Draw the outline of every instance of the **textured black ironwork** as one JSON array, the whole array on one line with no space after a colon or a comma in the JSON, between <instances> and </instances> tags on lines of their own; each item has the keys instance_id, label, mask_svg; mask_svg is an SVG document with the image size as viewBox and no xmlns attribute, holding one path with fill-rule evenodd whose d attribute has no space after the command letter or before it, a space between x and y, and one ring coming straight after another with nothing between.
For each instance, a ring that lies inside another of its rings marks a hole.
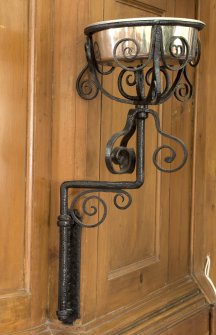
<instances>
[{"instance_id":1,"label":"textured black ironwork","mask_svg":"<svg viewBox=\"0 0 216 335\"><path fill-rule=\"evenodd\" d=\"M130 194L124 190L112 189L105 190L103 189L95 189L93 190L86 190L79 193L75 196L72 202L70 207L71 215L73 219L78 225L82 227L91 228L96 227L103 223L106 218L107 214L107 207L106 203L103 199L98 193L107 192L111 193L115 193L113 201L116 208L123 210L128 208L132 204L132 199ZM100 213L102 208L102 213L100 218L97 218L97 222L93 224L85 224L82 219L77 217L76 212L76 207L79 199L83 198L82 209L84 215L91 216L99 215L98 210L100 204ZM91 200L98 200L98 207L90 203L89 209L87 206ZM118 198L120 200L118 203Z\"/></svg>"},{"instance_id":2,"label":"textured black ironwork","mask_svg":"<svg viewBox=\"0 0 216 335\"><path fill-rule=\"evenodd\" d=\"M121 181L117 182L105 181L86 181L82 180L66 181L61 185L60 194L60 214L58 221L60 232L59 296L59 305L57 313L59 319L65 323L71 323L79 317L80 236L82 227L91 228L99 226L105 221L108 211L107 205L102 194L109 192L114 194L113 203L119 209L127 209L132 203L131 195L126 190L140 188L144 182L144 150L145 121L150 114L154 119L156 130L162 136L178 145L182 150L182 159L177 162L177 155L175 149L169 144L164 144L155 149L153 156L153 162L158 170L169 173L174 172L182 168L186 162L188 153L185 144L178 138L161 130L158 113L148 108L148 105L157 105L162 103L173 96L180 101L184 101L192 97L193 88L187 73L186 65L196 66L200 58L200 42L198 41L195 60L191 61L188 56L190 52L188 42L181 36L171 37L167 46L163 45L162 29L159 20L152 24L151 43L148 59L138 59L140 45L135 39L125 38L118 41L113 50L113 61L120 69L117 76L117 83L120 96L115 96L106 90L102 85L103 81L101 77L111 75L117 69L112 65L107 69L102 66L100 51L97 43L93 43L92 34L98 30L107 29L107 25L90 27L84 31L87 35L86 50L87 64L78 77L76 86L78 94L84 99L91 100L95 98L100 91L106 96L115 101L136 106L129 110L125 126L122 130L112 136L106 144L105 160L108 170L113 174L127 174L136 171L136 179L132 181ZM68 194L70 189L80 189L69 205ZM166 58L164 52L165 48L169 50L170 55L177 65L172 65ZM113 23L113 27L131 26L130 21ZM128 144L136 132L136 148L129 148ZM201 29L201 24L191 22L191 26ZM84 219L94 217L94 223L89 223ZM184 21L173 22L172 24L185 25ZM119 49L124 58L118 59ZM145 25L142 20L135 25ZM168 152L164 158L159 154ZM138 60L135 67L133 60ZM163 20L163 26L167 22ZM79 209L81 216L77 213ZM150 24L146 20L146 25ZM169 20L167 24L171 25Z\"/></svg>"},{"instance_id":3,"label":"textured black ironwork","mask_svg":"<svg viewBox=\"0 0 216 335\"><path fill-rule=\"evenodd\" d=\"M188 154L187 149L183 141L182 141L178 138L165 132L161 130L160 125L160 121L158 113L152 110L149 109L145 112L152 115L155 121L155 125L157 130L159 134L177 143L181 148L183 153L183 157L180 163L177 167L166 169L168 168L163 168L158 161L158 157L159 153L161 153L163 149L167 149L170 151L170 155L169 155L164 158L164 162L168 164L173 163L175 160L177 155L176 154L176 150L175 152L174 148L169 145L162 145L155 150L153 156L153 162L157 169L163 172L169 172L169 173L178 171L180 169L184 166L187 160Z\"/></svg>"},{"instance_id":4,"label":"textured black ironwork","mask_svg":"<svg viewBox=\"0 0 216 335\"><path fill-rule=\"evenodd\" d=\"M83 70L82 70L77 79L76 86L77 91L79 95L87 100L91 100L95 98L98 95L99 89L96 84L94 80L92 79L91 78L89 71L89 67L87 64Z\"/></svg>"},{"instance_id":5,"label":"textured black ironwork","mask_svg":"<svg viewBox=\"0 0 216 335\"><path fill-rule=\"evenodd\" d=\"M134 171L136 158L135 157L135 152L133 148L129 149L127 145L130 139L133 135L136 129L136 115L139 111L137 109L129 110L127 119L126 124L123 130L113 135L108 142L106 147L105 158L106 165L110 172L114 174L120 174L131 173ZM114 143L121 137L123 137L120 143L120 145L114 148ZM119 170L114 169L114 164L119 166Z\"/></svg>"},{"instance_id":6,"label":"textured black ironwork","mask_svg":"<svg viewBox=\"0 0 216 335\"><path fill-rule=\"evenodd\" d=\"M71 181L67 181L62 184L60 190L60 214L58 218L58 225L60 229L60 242L59 275L59 288L58 309L57 313L58 317L63 323L70 324L79 317L79 281L80 269L79 265L80 261L80 231L81 227L86 227L90 228L98 226L105 220L107 212L107 206L105 202L99 194L102 192L110 192L115 194L113 200L115 206L119 209L127 209L131 204L132 200L131 195L124 189L135 189L141 187L144 182L144 126L147 115L143 110L138 108L133 112L136 116L135 120L136 124L136 151L137 155L136 168L136 180L131 182L125 181L118 182L100 181L85 181L81 180ZM97 215L98 210L96 206L92 205L87 210L87 203L91 200L97 200L102 206L104 211L96 223L92 224L85 224L82 218L78 215L77 208L78 202L84 195L84 201L81 207L83 211L83 215L92 216ZM88 189L78 193L72 201L70 206L68 202L68 190L72 188L75 189ZM127 142L127 135L125 132L123 144Z\"/></svg>"},{"instance_id":7,"label":"textured black ironwork","mask_svg":"<svg viewBox=\"0 0 216 335\"><path fill-rule=\"evenodd\" d=\"M116 67L112 67L107 71L102 71L100 61L99 48L97 47L95 56L95 47L93 44L91 36L87 38L86 47L86 53L88 65L81 73L77 80L77 86L79 95L85 99L91 99L97 95L99 90L105 95L115 101L142 106L161 104L173 95L178 99L179 95L175 92L183 76L185 77L184 90L188 92L192 92L192 85L186 72L186 66L190 65L194 67L198 64L200 57L200 43L198 42L195 60L191 61L189 58L190 49L187 41L184 37L178 36L171 37L168 45L164 46L162 30L161 26L157 25L152 27L151 40L151 44L147 60L140 59L140 65L133 66L133 62L138 56L140 49L140 45L135 39L129 38L124 38L118 41L113 49L113 57L114 61L122 70L118 76L118 86L119 92L123 98L113 95L104 88L97 73L101 75L107 75L112 74ZM176 60L179 65L171 65L166 59L164 52L165 49L169 50L171 58ZM128 94L125 89L125 85L130 87L136 85L136 91L134 95ZM180 94L180 101L189 99L192 94ZM117 52L120 47L123 58L118 59ZM86 80L86 72L88 68L91 79ZM92 93L94 86L96 89L95 94ZM146 87L149 87L148 91L145 94ZM176 76L172 80L174 72ZM128 63L128 66L124 65ZM136 93L141 92L141 94Z\"/></svg>"},{"instance_id":8,"label":"textured black ironwork","mask_svg":"<svg viewBox=\"0 0 216 335\"><path fill-rule=\"evenodd\" d=\"M81 230L80 226L74 224L74 221L69 213L65 215L60 215L58 219L58 223L60 230L59 267L59 287L58 308L57 315L59 319L65 323L72 324L79 316L79 308L80 304L79 301L80 297L79 293L80 289L80 254L81 234ZM81 219L77 211L73 213L77 219Z\"/></svg>"}]
</instances>

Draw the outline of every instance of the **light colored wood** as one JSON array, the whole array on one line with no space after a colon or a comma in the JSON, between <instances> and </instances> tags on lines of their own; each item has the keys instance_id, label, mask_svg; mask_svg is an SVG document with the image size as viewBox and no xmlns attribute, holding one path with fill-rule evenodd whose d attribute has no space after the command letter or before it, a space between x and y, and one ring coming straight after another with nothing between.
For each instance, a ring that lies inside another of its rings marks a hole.
<instances>
[{"instance_id":1,"label":"light colored wood","mask_svg":"<svg viewBox=\"0 0 216 335\"><path fill-rule=\"evenodd\" d=\"M98 299L97 314L100 315L106 313L124 305L134 302L166 282L167 278L167 244L165 241L167 236L168 228L167 224L168 220L164 220L165 224L161 224L161 177L156 171L152 163L151 158L158 141L153 122L150 118L146 122L146 129L145 180L145 185L140 190L130 191L133 198L133 202L130 208L120 213L114 206L112 202L112 196L103 197L108 203L109 211L109 215L104 225L99 228L98 280ZM105 98L102 99L101 140L101 171L100 178L103 180L133 180L136 175L116 176L111 176L105 166L103 157L107 140L112 134L122 129L125 122L128 110L128 106L113 102ZM148 16L149 14L143 2L140 7L134 7L127 2L122 2L110 1L105 3L104 14L104 20L120 18ZM105 78L103 83L109 91L117 92L116 81L117 74L113 79ZM160 273L160 279L156 274L158 270ZM167 211L163 208L163 212L166 216ZM168 191L168 182L165 189ZM129 145L134 146L133 142Z\"/></svg>"},{"instance_id":2,"label":"light colored wood","mask_svg":"<svg viewBox=\"0 0 216 335\"><path fill-rule=\"evenodd\" d=\"M58 272L58 231L56 220L59 210L59 186L62 181L74 179L120 179L107 173L104 163L104 151L107 140L115 132L123 128L128 108L120 104L114 103L99 95L94 101L87 102L78 97L75 88L77 75L85 64L83 29L87 24L105 19L145 16L174 16L195 17L195 1L149 0L70 0L42 1L10 0L0 6L0 62L2 69L0 79L1 128L0 137L2 145L1 158L2 164L0 172L2 214L0 243L0 334L49 334L124 335L179 334L209 335L209 302L214 302L214 298L203 275L203 266L206 253L210 251L214 262L215 252L212 225L214 218L214 154L211 150L214 142L214 96L211 90L203 91L203 81L209 89L209 72L205 72L203 59L198 76L198 88L196 132L194 184L194 277L190 277L190 215L191 197L193 122L193 103L179 104L171 100L158 109L162 122L163 129L185 140L190 152L188 163L183 170L174 175L158 173L150 160L157 145L164 142L156 136L152 119L146 120L146 154L145 183L142 189L131 192L134 198L132 207L123 213L114 208L111 197L106 197L110 209L108 219L99 229L82 230L81 280L81 318L72 326L65 326L56 320ZM206 5L201 0L200 7L201 19L209 21L214 32L214 0ZM207 30L203 42L204 48L208 48L207 70L211 71L214 58L210 50L214 44L214 33ZM111 90L117 90L113 80L104 79L104 84ZM211 313L211 331L215 327L214 306ZM215 278L215 266L210 274ZM202 225L206 215L207 226ZM209 106L206 113L204 102ZM70 198L76 193L72 189Z\"/></svg>"},{"instance_id":3,"label":"light colored wood","mask_svg":"<svg viewBox=\"0 0 216 335\"><path fill-rule=\"evenodd\" d=\"M216 309L215 305L213 306L211 306L210 315L210 335L215 335L216 333Z\"/></svg>"},{"instance_id":4,"label":"light colored wood","mask_svg":"<svg viewBox=\"0 0 216 335\"><path fill-rule=\"evenodd\" d=\"M161 333L165 330L174 327L177 331L178 327L178 324L188 319L192 316L197 314L204 310L206 315L207 313L208 307L202 295L197 288L193 281L187 279L167 286L149 295L148 299L131 306L129 308L125 307L117 312L115 311L98 320L94 320L86 325L73 327L58 326L57 323L51 325L51 329L54 334L81 334L102 335L138 334L142 333L146 335ZM206 324L206 319L203 317L203 323Z\"/></svg>"},{"instance_id":5,"label":"light colored wood","mask_svg":"<svg viewBox=\"0 0 216 335\"><path fill-rule=\"evenodd\" d=\"M56 292L50 295L50 317L56 319L58 275L58 229L56 225L56 220L59 213L59 189L60 185L64 180L83 179L99 179L99 151L98 140L100 137L100 97L90 103L80 98L76 92L76 79L80 71L85 65L86 61L84 51L85 37L83 33L84 27L90 23L96 21L100 21L103 17L103 4L100 0L86 1L85 0L72 2L66 0L62 1L55 1L54 14L55 27L54 50L53 98L53 129L52 136L53 146L52 159L53 163L52 170L51 220L50 233L50 292ZM95 309L91 307L96 305L97 261L97 229L83 230L82 239L82 270L83 275L81 281L81 313L84 319L92 319L95 315ZM88 161L88 168L86 171L86 161ZM90 254L91 262L89 262L89 256Z\"/></svg>"},{"instance_id":6,"label":"light colored wood","mask_svg":"<svg viewBox=\"0 0 216 335\"><path fill-rule=\"evenodd\" d=\"M118 2L122 4L127 6L127 5L131 8L136 8L142 10L143 10L148 13L148 16L153 16L157 15L158 16L162 16L167 9L167 1L165 0L164 1L158 0L153 1L149 0L116 0L116 2ZM131 16L132 15L128 16L131 17Z\"/></svg>"},{"instance_id":7,"label":"light colored wood","mask_svg":"<svg viewBox=\"0 0 216 335\"><path fill-rule=\"evenodd\" d=\"M201 35L202 51L202 55L197 74L196 114L194 154L194 169L193 192L193 219L194 227L193 236L194 242L193 257L194 261L193 263L195 275L198 279L202 278L207 255L210 255L211 260L210 277L216 285L216 267L215 262L216 252L215 233L216 235L215 216L216 193L215 184L216 159L215 156L215 127L216 118L214 113L216 101L214 89L216 82L216 77L213 69L215 65L214 54L216 50L214 42L216 29L215 12L216 14L215 1L199 1L198 17L207 24ZM206 288L207 280L204 284L204 289L207 294L209 299L212 303L216 303L216 298L211 287Z\"/></svg>"},{"instance_id":8,"label":"light colored wood","mask_svg":"<svg viewBox=\"0 0 216 335\"><path fill-rule=\"evenodd\" d=\"M193 151L192 147L193 143L194 104L193 97L190 101L180 102L173 98L171 108L171 124L172 134L182 139L185 143L188 150L188 159L185 167L176 173L171 174L170 207L170 219L169 234L170 238L169 261L169 280L171 281L180 278L190 272L190 256L191 204L192 198L191 194L192 184L192 175ZM180 1L176 1L175 10L175 17L195 18L195 1L190 1L190 7L188 4L188 0ZM188 72L192 83L194 83L194 77L195 71L189 67Z\"/></svg>"},{"instance_id":9,"label":"light colored wood","mask_svg":"<svg viewBox=\"0 0 216 335\"><path fill-rule=\"evenodd\" d=\"M47 307L48 295L48 255L48 232L50 177L50 153L51 97L52 79L51 72L52 68L51 43L51 1L21 1L8 0L6 4L0 3L0 42L1 52L0 56L1 70L0 82L1 108L1 168L0 172L1 184L1 242L0 261L1 265L0 286L0 334L15 332L41 325L45 320L45 311Z\"/></svg>"},{"instance_id":10,"label":"light colored wood","mask_svg":"<svg viewBox=\"0 0 216 335\"><path fill-rule=\"evenodd\" d=\"M27 60L28 54L28 7L25 1L19 2L9 1L5 4L1 3L0 8L0 20L1 24L0 33L0 44L1 52L0 65L1 69L0 84L1 99L0 102L0 121L1 127L0 131L1 155L0 193L1 213L2 221L1 225L0 250L0 267L5 270L1 272L0 279L0 292L12 292L24 287L24 256L25 252L24 233L26 224L25 219L25 191L26 159L27 131L26 127L27 111L26 104L27 106L28 72ZM10 276L14 271L17 276Z\"/></svg>"},{"instance_id":11,"label":"light colored wood","mask_svg":"<svg viewBox=\"0 0 216 335\"><path fill-rule=\"evenodd\" d=\"M162 334L167 335L174 335L172 334L179 335L183 334L198 335L209 335L209 313L207 308L199 313L185 321L179 324L167 331ZM199 325L198 327L196 326Z\"/></svg>"}]
</instances>

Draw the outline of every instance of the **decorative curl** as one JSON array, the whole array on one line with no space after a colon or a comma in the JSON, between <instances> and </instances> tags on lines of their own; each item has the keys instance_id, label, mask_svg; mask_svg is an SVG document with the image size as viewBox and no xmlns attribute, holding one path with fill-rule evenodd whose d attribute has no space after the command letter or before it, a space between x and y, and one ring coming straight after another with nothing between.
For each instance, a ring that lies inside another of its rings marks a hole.
<instances>
[{"instance_id":1,"label":"decorative curl","mask_svg":"<svg viewBox=\"0 0 216 335\"><path fill-rule=\"evenodd\" d=\"M118 76L118 89L120 93L124 98L134 100L134 101L138 100L138 98L137 96L133 96L127 93L124 88L123 85L124 79L126 83L129 87L132 87L136 85L137 83L136 77L135 73L129 73L129 75L127 70L121 70Z\"/></svg>"},{"instance_id":2,"label":"decorative curl","mask_svg":"<svg viewBox=\"0 0 216 335\"><path fill-rule=\"evenodd\" d=\"M101 192L105 193L109 192L110 193L115 193L113 200L113 202L116 208L123 210L127 209L131 205L132 201L132 197L127 191L120 189L121 190L115 189L95 189L93 190L87 190L79 192L74 198L69 209L69 213L73 219L75 223L82 227L91 228L96 227L100 225L105 221L108 211L106 202L100 196L95 194L91 195L93 193L97 193ZM96 223L92 224L85 224L80 217L76 216L78 201L83 197L85 198L82 202L81 208L84 214L90 217L94 216L99 214L99 206L92 205L88 208L89 201L94 200L98 200L98 205L102 205L102 214ZM120 205L118 199L122 199Z\"/></svg>"},{"instance_id":3,"label":"decorative curl","mask_svg":"<svg viewBox=\"0 0 216 335\"><path fill-rule=\"evenodd\" d=\"M170 77L168 73L168 72L164 66L160 66L159 70L162 75L163 75L164 83L164 88L162 92L160 92L161 97L164 97L162 96L166 95L170 88L170 81L171 83ZM146 73L145 80L148 86L151 86L152 84L152 78L154 70L154 69L152 66ZM153 88L152 96L152 100L156 95Z\"/></svg>"},{"instance_id":4,"label":"decorative curl","mask_svg":"<svg viewBox=\"0 0 216 335\"><path fill-rule=\"evenodd\" d=\"M194 61L193 59L189 64L193 67L196 67L198 64L200 60L201 54L201 43L198 37L197 41L197 45L195 55Z\"/></svg>"},{"instance_id":5,"label":"decorative curl","mask_svg":"<svg viewBox=\"0 0 216 335\"><path fill-rule=\"evenodd\" d=\"M162 43L161 50L161 55L164 66L168 69L172 71L178 71L186 66L189 60L189 55L190 49L189 45L187 41L184 37L180 36L172 36L169 41L166 47L169 51L171 57L179 61L179 66L169 65L166 61L164 52L163 41L161 37L161 45Z\"/></svg>"},{"instance_id":6,"label":"decorative curl","mask_svg":"<svg viewBox=\"0 0 216 335\"><path fill-rule=\"evenodd\" d=\"M172 140L176 142L181 148L183 152L183 158L179 165L177 167L168 169L162 167L158 162L158 156L160 152L164 149L169 149L170 151L170 155L169 155L164 158L164 162L169 164L173 162L176 158L176 151L169 145L163 145L159 147L154 151L153 158L153 162L157 169L163 172L169 172L167 173L175 172L182 168L185 164L187 160L188 154L187 149L183 141L182 141L178 138L165 132L161 130L160 126L160 122L158 114L155 111L151 110L147 110L147 113L151 114L153 117L155 121L155 125L157 130L159 134Z\"/></svg>"},{"instance_id":7,"label":"decorative curl","mask_svg":"<svg viewBox=\"0 0 216 335\"><path fill-rule=\"evenodd\" d=\"M193 87L191 83L187 74L186 67L183 71L183 75L185 80L185 82L180 82L176 87L174 93L175 98L180 101L182 102L188 100L192 97L193 89Z\"/></svg>"},{"instance_id":8,"label":"decorative curl","mask_svg":"<svg viewBox=\"0 0 216 335\"><path fill-rule=\"evenodd\" d=\"M116 63L123 69L127 71L136 72L141 70L145 68L150 62L152 58L152 47L151 45L150 50L148 58L146 62L139 66L135 67L128 67L123 64L119 59L120 58L125 62L132 62L137 59L139 58L140 50L140 46L138 42L135 39L131 38L123 38L116 43L113 49L113 57ZM121 44L121 57L119 57L118 59L117 50Z\"/></svg>"},{"instance_id":9,"label":"decorative curl","mask_svg":"<svg viewBox=\"0 0 216 335\"><path fill-rule=\"evenodd\" d=\"M134 171L136 159L135 150L127 148L127 144L133 135L136 129L136 115L138 111L131 109L128 113L126 124L123 130L114 134L107 143L106 148L105 159L106 165L109 171L114 174L120 174L131 173ZM122 138L120 145L114 148L115 143L121 136ZM119 170L115 170L114 164L119 166Z\"/></svg>"},{"instance_id":10,"label":"decorative curl","mask_svg":"<svg viewBox=\"0 0 216 335\"><path fill-rule=\"evenodd\" d=\"M118 66L122 69L118 76L118 88L120 95L114 96L103 87L103 83L98 75L109 75L117 68L113 66L104 67L100 59L100 51L97 42L93 42L92 38L87 38L86 51L88 66L83 69L77 80L77 91L82 98L89 100L94 99L97 95L99 90L106 96L115 101L135 105L157 105L166 101L170 96L175 95L176 99L183 101L192 97L192 86L184 71L188 63L193 67L198 64L200 56L200 43L198 39L196 54L193 60L191 60L191 50L188 41L182 36L172 36L166 45L164 45L164 37L161 25L152 26L151 35L151 43L148 53L148 57L146 60L141 46L137 40L133 38L123 38L116 43L113 49L113 59ZM185 76L185 82L181 83L180 80L183 72ZM177 71L176 78L172 79L172 73ZM90 76L84 77L88 69ZM140 60L138 65L132 61L136 60ZM132 86L135 88L131 94L130 90ZM170 60L175 60L175 64L171 64ZM150 67L145 71L146 66Z\"/></svg>"},{"instance_id":11,"label":"decorative curl","mask_svg":"<svg viewBox=\"0 0 216 335\"><path fill-rule=\"evenodd\" d=\"M119 147L114 148L111 153L111 159L113 163L119 166L120 170L118 171L112 172L118 174L131 173L134 171L136 159L135 152L133 149L126 148L128 147L119 146Z\"/></svg>"},{"instance_id":12,"label":"decorative curl","mask_svg":"<svg viewBox=\"0 0 216 335\"><path fill-rule=\"evenodd\" d=\"M90 66L86 65L79 75L76 82L76 88L78 93L80 97L86 100L91 100L95 98L98 95L99 89L96 82L92 79L89 79L89 76L91 72L89 71L89 67ZM87 76L87 79L84 78Z\"/></svg>"}]
</instances>

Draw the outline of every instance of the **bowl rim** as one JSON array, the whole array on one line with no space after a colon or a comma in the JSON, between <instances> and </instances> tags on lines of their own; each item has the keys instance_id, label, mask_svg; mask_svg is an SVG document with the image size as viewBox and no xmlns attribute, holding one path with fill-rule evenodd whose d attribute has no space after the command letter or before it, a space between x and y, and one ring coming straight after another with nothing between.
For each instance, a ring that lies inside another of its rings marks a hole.
<instances>
[{"instance_id":1,"label":"bowl rim","mask_svg":"<svg viewBox=\"0 0 216 335\"><path fill-rule=\"evenodd\" d=\"M94 23L89 25L84 29L84 33L87 35L91 35L97 32L113 28L129 27L140 26L153 26L157 25L168 26L182 26L195 28L199 30L203 29L205 27L205 23L199 20L185 18L165 17L143 17L139 18L130 18L114 20L102 21Z\"/></svg>"}]
</instances>

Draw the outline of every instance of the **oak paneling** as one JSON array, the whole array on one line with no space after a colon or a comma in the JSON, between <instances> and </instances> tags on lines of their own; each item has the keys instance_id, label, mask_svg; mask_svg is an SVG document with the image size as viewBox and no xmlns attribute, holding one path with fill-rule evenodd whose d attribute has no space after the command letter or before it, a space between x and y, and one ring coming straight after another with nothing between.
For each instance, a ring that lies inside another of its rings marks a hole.
<instances>
[{"instance_id":1,"label":"oak paneling","mask_svg":"<svg viewBox=\"0 0 216 335\"><path fill-rule=\"evenodd\" d=\"M82 230L81 291L81 320L77 320L75 326L62 326L56 319L58 268L58 231L56 220L59 210L59 187L61 182L68 179L120 179L107 173L104 163L104 151L107 140L115 132L121 130L124 125L128 108L100 96L93 101L87 102L79 98L75 90L76 77L85 63L83 29L87 24L105 19L145 16L171 16L194 17L195 1L137 0L76 0L72 1L10 0L0 4L0 122L0 156L1 160L0 179L1 224L0 247L0 334L12 333L29 334L103 334L120 334L124 328L127 334L147 334L151 333L178 334L186 333L207 335L209 317L205 299L194 281L190 279L190 233L191 175L193 124L193 103L182 104L172 101L159 108L163 129L185 140L190 152L188 163L183 170L171 176L157 172L151 160L153 151L161 141L155 131L153 121L149 118L146 122L146 146L145 183L140 190L132 191L133 201L131 208L123 212L114 208L111 196L107 196L109 214L105 223L98 229ZM196 140L194 201L195 225L195 271L201 272L206 253L210 252L213 262L215 253L212 225L214 218L215 179L214 138L213 90L203 90L203 86L214 86L212 45L214 45L214 0L207 4L200 1L202 19L211 23L211 33L207 30L204 34L203 44L207 54L199 69ZM106 79L103 84L112 90L116 90L115 81ZM47 327L48 311L50 320L56 320ZM207 223L206 232L203 223L205 217ZM215 272L214 265L211 274L214 280ZM200 243L204 245L200 255ZM50 180L53 184L50 193Z\"/></svg>"},{"instance_id":2,"label":"oak paneling","mask_svg":"<svg viewBox=\"0 0 216 335\"><path fill-rule=\"evenodd\" d=\"M210 276L214 284L216 283L216 268L215 264L216 256L216 246L215 239L216 233L215 216L216 194L216 174L215 141L216 137L215 132L215 125L216 119L214 110L216 102L215 93L216 76L214 71L215 63L215 34L216 30L215 26L216 22L215 17L216 10L215 5L215 1L199 1L198 17L207 24L201 35L202 51L202 55L197 74L196 116L194 155L193 211L194 231L194 271L197 278L202 277L207 255L210 255L211 261ZM203 278L201 278L203 284L211 302L216 302L216 297L211 287L207 281L208 290L203 282Z\"/></svg>"},{"instance_id":3,"label":"oak paneling","mask_svg":"<svg viewBox=\"0 0 216 335\"><path fill-rule=\"evenodd\" d=\"M83 179L89 178L98 180L99 176L98 168L99 164L99 154L98 139L100 135L100 97L89 103L78 96L76 92L76 79L80 71L85 64L85 59L84 48L85 38L83 33L84 27L94 21L99 21L103 19L103 2L99 0L77 0L72 2L67 0L55 1L54 12L54 68L53 77L53 125L52 140L53 144L52 159L53 163L52 168L51 216L50 239L50 292L56 292L50 295L50 317L56 318L58 276L58 229L56 225L56 219L59 212L59 189L60 185L64 180ZM82 271L83 275L81 281L81 314L91 319L94 318L95 310L91 307L96 305L97 251L95 247L97 244L97 229L83 230L82 235ZM88 161L88 166L86 169L86 161ZM89 254L92 262L89 262Z\"/></svg>"},{"instance_id":4,"label":"oak paneling","mask_svg":"<svg viewBox=\"0 0 216 335\"><path fill-rule=\"evenodd\" d=\"M1 68L0 81L0 104L1 126L0 137L1 149L0 153L1 163L0 176L1 188L0 192L1 212L0 261L1 272L0 279L0 333L3 334L20 331L41 325L45 319L45 311L47 307L48 283L48 229L50 178L50 166L51 158L50 154L51 96L52 63L51 30L52 25L51 14L51 2L18 0L18 1L11 0L0 4L0 64Z\"/></svg>"},{"instance_id":5,"label":"oak paneling","mask_svg":"<svg viewBox=\"0 0 216 335\"><path fill-rule=\"evenodd\" d=\"M190 249L191 227L191 212L192 190L192 175L193 153L194 115L194 98L197 94L196 90L194 85L193 96L190 101L180 102L175 99L172 99L171 112L171 128L172 134L184 140L188 150L188 159L185 167L176 173L171 174L170 209L170 214L169 241L170 245L169 256L169 280L172 281L180 278L190 272ZM195 18L195 0L190 0L190 6L188 6L188 0L180 1L176 1L175 10L175 17ZM194 83L195 69L188 66L189 77L192 83Z\"/></svg>"},{"instance_id":6,"label":"oak paneling","mask_svg":"<svg viewBox=\"0 0 216 335\"><path fill-rule=\"evenodd\" d=\"M104 196L110 209L106 222L98 229L82 230L81 297L81 322L86 322L115 309L143 298L149 293L177 279L182 278L189 273L190 244L191 154L184 169L172 176L158 173L151 161L153 152L161 140L155 132L153 121L149 118L146 122L146 146L145 183L140 190L132 191L133 203L130 209L121 212L114 208L111 195ZM115 132L121 130L124 125L128 107L111 101L103 97L87 103L78 97L75 91L75 83L77 75L85 63L83 29L87 24L97 21L117 18L166 15L171 16L195 17L195 2L191 0L189 8L185 1L183 7L171 1L131 1L127 0L109 1L76 1L72 4L66 0L55 2L54 15L54 36L53 147L51 222L55 222L59 206L59 185L63 180L82 179L119 180L119 176L111 176L106 170L104 162L104 151L107 140ZM163 129L180 137L186 142L190 154L193 134L193 109L191 103L182 104L169 101L160 108L160 112ZM58 238L56 226L51 226L50 245L50 292L57 291L57 272ZM110 90L116 90L115 81L104 78L104 85ZM56 302L52 295L50 316L54 319ZM124 176L124 179L131 179L135 176Z\"/></svg>"},{"instance_id":7,"label":"oak paneling","mask_svg":"<svg viewBox=\"0 0 216 335\"><path fill-rule=\"evenodd\" d=\"M0 192L1 216L0 255L0 268L5 269L1 272L0 279L0 291L7 292L23 288L24 286L24 261L25 245L24 241L25 225L25 182L26 174L27 116L27 97L28 84L27 80L28 70L27 55L28 57L28 4L25 0L20 2L14 1L10 1L0 4L0 47L1 51L0 62L1 73L0 78L0 90L1 94L0 103L0 160L1 164L0 175L0 181L1 185ZM10 276L14 272L17 276Z\"/></svg>"}]
</instances>

